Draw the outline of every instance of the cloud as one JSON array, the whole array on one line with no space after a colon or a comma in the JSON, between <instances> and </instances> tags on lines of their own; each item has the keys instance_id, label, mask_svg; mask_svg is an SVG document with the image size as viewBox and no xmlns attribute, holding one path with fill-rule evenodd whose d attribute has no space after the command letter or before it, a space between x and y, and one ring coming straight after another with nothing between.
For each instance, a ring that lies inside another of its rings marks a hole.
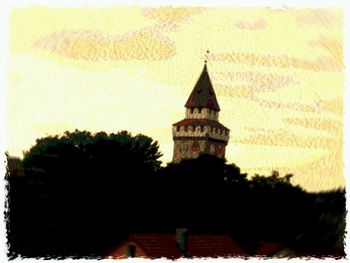
<instances>
[{"instance_id":1,"label":"cloud","mask_svg":"<svg viewBox=\"0 0 350 263\"><path fill-rule=\"evenodd\" d=\"M276 130L260 128L245 128L247 136L243 138L230 138L235 143L240 143L248 145L266 146L277 147L281 146L286 147L291 147L291 151L296 152L295 147L305 149L326 150L318 158L311 161L306 159L303 162L293 163L292 160L290 164L283 166L276 166L245 169L250 173L254 173L258 172L267 173L273 169L277 170L282 174L290 173L294 174L291 183L300 185L309 191L325 191L345 186L345 178L343 172L343 167L344 163L343 156L343 126L340 121L318 118L286 118L282 120L288 124L307 128L313 130L326 131L330 136L313 136L301 135L285 130Z\"/></svg>"},{"instance_id":2,"label":"cloud","mask_svg":"<svg viewBox=\"0 0 350 263\"><path fill-rule=\"evenodd\" d=\"M307 104L298 102L286 102L276 101L269 99L264 99L259 97L259 93L267 92L271 92L296 84L301 84L295 78L289 75L270 73L265 73L250 71L245 71L241 72L232 72L214 73L212 79L218 83L215 87L219 96L228 96L245 98L255 102L264 107L280 109L289 109L307 112L319 112L324 109L324 105L328 103L319 99L317 99L312 103ZM235 84L223 84L224 81L228 81Z\"/></svg>"},{"instance_id":3,"label":"cloud","mask_svg":"<svg viewBox=\"0 0 350 263\"><path fill-rule=\"evenodd\" d=\"M110 35L97 31L79 30L81 31L64 31L56 32L46 36L41 37L36 43L36 47L42 50L49 51L70 59L84 60L89 61L105 61L128 60L136 59L137 60L165 60L171 58L175 53L175 44L170 40L153 33L141 31L120 35Z\"/></svg>"},{"instance_id":4,"label":"cloud","mask_svg":"<svg viewBox=\"0 0 350 263\"><path fill-rule=\"evenodd\" d=\"M293 147L308 148L323 149L330 150L334 148L334 144L340 141L338 138L334 138L322 136L311 136L301 135L288 131L280 129L278 130L273 129L253 128L246 128L246 130L251 132L251 134L241 138L236 138L232 139L235 143L256 145L279 146Z\"/></svg>"},{"instance_id":5,"label":"cloud","mask_svg":"<svg viewBox=\"0 0 350 263\"><path fill-rule=\"evenodd\" d=\"M298 84L299 82L295 80L292 76L288 75L284 75L271 73L265 73L250 71L238 71L236 72L228 72L214 73L212 77L213 81L217 82L220 81L229 81L230 83L234 82L236 84L233 86L231 85L219 84L215 86L218 87L218 94L222 93L226 95L228 93L234 96L244 90L246 97L250 97L254 93L267 92L274 91L293 84Z\"/></svg>"},{"instance_id":6,"label":"cloud","mask_svg":"<svg viewBox=\"0 0 350 263\"><path fill-rule=\"evenodd\" d=\"M317 130L324 131L328 132L329 134L336 135L341 141L343 129L343 126L341 122L332 120L317 118L286 118L282 120L288 124L294 125Z\"/></svg>"},{"instance_id":7,"label":"cloud","mask_svg":"<svg viewBox=\"0 0 350 263\"><path fill-rule=\"evenodd\" d=\"M234 27L241 30L247 30L251 31L262 30L266 28L266 21L262 19L259 19L252 22L245 20L236 20L234 23Z\"/></svg>"},{"instance_id":8,"label":"cloud","mask_svg":"<svg viewBox=\"0 0 350 263\"><path fill-rule=\"evenodd\" d=\"M343 18L343 14L340 10L332 9L327 10L323 9L304 9L302 10L287 10L287 12L289 11L295 19L296 20L298 25L301 26L308 26L321 27L329 29L338 28L341 26ZM338 12L337 13L336 15L334 11Z\"/></svg>"},{"instance_id":9,"label":"cloud","mask_svg":"<svg viewBox=\"0 0 350 263\"><path fill-rule=\"evenodd\" d=\"M343 99L341 98L335 98L331 100L322 101L320 106L322 111L332 113L341 116L343 116Z\"/></svg>"},{"instance_id":10,"label":"cloud","mask_svg":"<svg viewBox=\"0 0 350 263\"><path fill-rule=\"evenodd\" d=\"M284 102L268 100L257 97L254 93L251 93L249 99L257 103L261 106L270 108L283 109L288 109L306 112L313 113L317 113L326 112L334 114L342 117L343 111L343 103L341 99L336 98L331 100L327 100L315 99L313 103L305 104L307 103L291 102Z\"/></svg>"},{"instance_id":11,"label":"cloud","mask_svg":"<svg viewBox=\"0 0 350 263\"><path fill-rule=\"evenodd\" d=\"M252 71L239 71L235 72L226 72L212 73L211 78L215 83L215 88L217 95L222 96L245 98L258 103L260 106L270 108L295 110L305 112L316 113L325 112L337 115L342 116L343 112L343 102L341 98L336 98L329 100L324 100L318 97L312 102L308 103L275 101L270 99L266 99L259 97L259 94L265 92L271 92L296 84L300 84L300 81L295 79L293 76L281 74L256 72Z\"/></svg>"},{"instance_id":12,"label":"cloud","mask_svg":"<svg viewBox=\"0 0 350 263\"><path fill-rule=\"evenodd\" d=\"M288 109L306 112L310 112L314 113L316 112L320 113L322 109L321 104L321 100L317 99L313 103L305 104L307 103L293 102L283 102L264 99L260 98L253 93L250 97L251 100L257 103L261 106L270 108L283 109Z\"/></svg>"},{"instance_id":13,"label":"cloud","mask_svg":"<svg viewBox=\"0 0 350 263\"><path fill-rule=\"evenodd\" d=\"M215 89L218 96L238 97L243 98L250 98L252 95L254 91L253 88L247 85L235 84L234 86L232 85L219 84L221 83L217 84L215 84Z\"/></svg>"},{"instance_id":14,"label":"cloud","mask_svg":"<svg viewBox=\"0 0 350 263\"><path fill-rule=\"evenodd\" d=\"M320 37L309 42L312 47L320 48L326 51L334 60L337 64L342 66L343 67L344 67L343 56L343 46L342 42L341 42L336 39L320 36Z\"/></svg>"},{"instance_id":15,"label":"cloud","mask_svg":"<svg viewBox=\"0 0 350 263\"><path fill-rule=\"evenodd\" d=\"M210 53L207 58L211 61L215 61L230 62L236 64L243 64L253 66L275 67L280 68L295 68L313 71L319 72L320 71L336 71L343 70L343 65L332 57L328 56L318 56L317 58L310 60L293 57L286 55L260 55L252 53L234 52L229 53Z\"/></svg>"},{"instance_id":16,"label":"cloud","mask_svg":"<svg viewBox=\"0 0 350 263\"><path fill-rule=\"evenodd\" d=\"M149 28L157 32L176 31L181 23L187 22L192 16L201 12L205 9L203 8L184 8L180 7L176 8L170 7L161 7L157 8L143 8L142 11L143 15L158 22L155 26Z\"/></svg>"},{"instance_id":17,"label":"cloud","mask_svg":"<svg viewBox=\"0 0 350 263\"><path fill-rule=\"evenodd\" d=\"M269 174L273 170L279 171L281 175L290 173L294 175L291 180L292 184L300 186L308 191L316 192L323 191L329 191L333 189L341 188L345 188L345 177L343 171L343 157L342 144L338 143L333 150L326 153L314 160L304 160L304 162L299 162L299 164L294 164L291 161L289 165L281 166L276 165L263 167L259 167L245 168L243 172L247 172L251 175L257 174Z\"/></svg>"},{"instance_id":18,"label":"cloud","mask_svg":"<svg viewBox=\"0 0 350 263\"><path fill-rule=\"evenodd\" d=\"M164 23L178 23L186 21L192 16L201 12L204 8L193 8L185 7L187 8L180 7L176 8L170 7L161 7L159 8L144 8L142 11L145 16L156 20Z\"/></svg>"},{"instance_id":19,"label":"cloud","mask_svg":"<svg viewBox=\"0 0 350 263\"><path fill-rule=\"evenodd\" d=\"M301 186L309 191L327 191L341 187L344 188L345 186L345 178L343 172L344 161L343 158L343 147L342 142L338 141L334 146L332 150L317 160L306 164L293 167L291 167L287 170L292 170L294 175L295 175L292 179L292 183L301 185Z\"/></svg>"}]
</instances>

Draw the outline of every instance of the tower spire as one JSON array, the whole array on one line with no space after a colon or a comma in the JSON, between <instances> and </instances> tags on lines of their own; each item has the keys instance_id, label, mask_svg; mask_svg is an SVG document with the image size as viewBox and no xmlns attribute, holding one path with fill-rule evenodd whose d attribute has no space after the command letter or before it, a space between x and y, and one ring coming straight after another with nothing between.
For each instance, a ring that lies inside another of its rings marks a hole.
<instances>
[{"instance_id":1,"label":"tower spire","mask_svg":"<svg viewBox=\"0 0 350 263\"><path fill-rule=\"evenodd\" d=\"M206 108L217 111L220 111L220 109L209 75L207 68L207 60L205 60L204 68L203 68L202 72L193 89L185 105L186 108ZM208 54L209 52L210 51L205 52Z\"/></svg>"}]
</instances>

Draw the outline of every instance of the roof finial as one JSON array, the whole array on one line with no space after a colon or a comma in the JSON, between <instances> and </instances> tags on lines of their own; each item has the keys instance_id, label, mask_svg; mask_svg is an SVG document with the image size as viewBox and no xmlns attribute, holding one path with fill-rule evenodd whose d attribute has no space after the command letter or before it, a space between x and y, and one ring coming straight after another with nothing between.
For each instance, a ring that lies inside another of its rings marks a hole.
<instances>
[{"instance_id":1,"label":"roof finial","mask_svg":"<svg viewBox=\"0 0 350 263\"><path fill-rule=\"evenodd\" d=\"M207 50L205 56L205 61L204 59L205 65L206 65L208 61L208 58L209 50Z\"/></svg>"}]
</instances>

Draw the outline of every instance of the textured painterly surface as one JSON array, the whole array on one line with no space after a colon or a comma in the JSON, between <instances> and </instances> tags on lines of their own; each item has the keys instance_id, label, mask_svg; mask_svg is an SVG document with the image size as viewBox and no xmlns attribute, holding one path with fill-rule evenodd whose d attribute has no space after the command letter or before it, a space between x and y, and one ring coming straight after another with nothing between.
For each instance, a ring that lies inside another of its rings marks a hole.
<instances>
[{"instance_id":1,"label":"textured painterly surface","mask_svg":"<svg viewBox=\"0 0 350 263\"><path fill-rule=\"evenodd\" d=\"M334 9L210 8L152 8L130 7L102 8L48 8L39 6L12 10L10 18L10 48L8 74L10 84L7 95L8 124L7 128L9 154L18 155L35 143L36 138L78 128L82 130L114 132L125 129L135 133L143 133L159 141L164 163L171 160L173 148L171 125L184 117L184 105L203 67L203 62L207 49L208 70L221 108L220 119L231 130L229 143L226 149L226 156L229 162L234 162L249 174L268 173L273 169L294 174L293 183L298 184L310 191L328 190L344 185L343 170L343 92L344 75L343 56L343 11Z\"/></svg>"}]
</instances>

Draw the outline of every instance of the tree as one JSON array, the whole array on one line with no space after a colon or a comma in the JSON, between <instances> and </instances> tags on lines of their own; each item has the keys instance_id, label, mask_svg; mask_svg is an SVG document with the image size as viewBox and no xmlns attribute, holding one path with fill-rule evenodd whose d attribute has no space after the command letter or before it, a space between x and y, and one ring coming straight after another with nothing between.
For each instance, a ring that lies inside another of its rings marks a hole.
<instances>
[{"instance_id":1,"label":"tree","mask_svg":"<svg viewBox=\"0 0 350 263\"><path fill-rule=\"evenodd\" d=\"M120 240L135 223L137 216L134 208L138 197L135 193L142 194L160 166L159 158L161 154L157 143L150 138L141 134L134 136L125 131L114 134L108 134L101 132L95 134L85 131L66 132L60 136L49 136L37 140L35 145L24 155L23 164L25 175L20 184L15 177L10 183L10 199L12 203L10 207L10 221L16 222L16 226L10 223L10 232L15 231L12 236L23 246L13 246L13 249L27 248L17 252L25 255L36 256L42 256L46 254L71 255L75 254L84 255L92 254L97 255L103 255L108 248ZM20 233L25 228L26 232Z\"/></svg>"},{"instance_id":2,"label":"tree","mask_svg":"<svg viewBox=\"0 0 350 263\"><path fill-rule=\"evenodd\" d=\"M175 228L184 227L192 231L211 232L222 232L230 235L242 245L253 255L261 241L278 241L288 245L300 254L307 248L318 254L342 254L342 237L345 231L345 191L326 193L310 194L291 184L292 174L282 176L275 170L270 176L256 175L249 180L236 164L227 164L225 160L211 155L201 155L197 158L169 164L165 167L160 167L158 143L143 135L133 136L125 130L114 135L103 132L92 134L88 131L76 131L38 139L36 144L25 154L23 162L8 166L13 170L17 167L24 168L24 177L15 172L8 176L9 184L9 230L10 252L24 256L103 256L120 241L126 239L128 233L141 231L174 233Z\"/></svg>"},{"instance_id":3,"label":"tree","mask_svg":"<svg viewBox=\"0 0 350 263\"><path fill-rule=\"evenodd\" d=\"M242 187L243 189L246 182L246 175L241 173L240 169L233 164L226 164L225 160L212 155L204 154L195 159L182 160L180 163L170 163L162 171L167 191L162 197L165 202L167 207L171 207L170 216L174 223L207 230L220 228L226 226L228 208L236 203L235 197Z\"/></svg>"},{"instance_id":4,"label":"tree","mask_svg":"<svg viewBox=\"0 0 350 263\"><path fill-rule=\"evenodd\" d=\"M128 164L133 163L133 166L126 168L138 168L144 172L150 173L160 168L160 161L158 160L162 155L159 151L158 143L146 136L139 134L134 137L126 131L119 132L118 134L108 134L101 132L92 135L90 132L77 130L72 133L67 131L63 136L50 136L43 138L37 140L35 145L25 154L23 161L24 168L27 170L41 171L47 174L52 173L56 174L57 169L62 170L64 165L73 169L77 168L81 171L93 169L97 165L110 168L117 164L121 169ZM81 172L76 171L78 176ZM66 174L61 174L58 176L63 176Z\"/></svg>"},{"instance_id":5,"label":"tree","mask_svg":"<svg viewBox=\"0 0 350 263\"><path fill-rule=\"evenodd\" d=\"M293 188L293 187L290 180L293 176L293 174L286 174L285 176L281 177L278 171L272 171L271 175L267 176L256 174L251 178L250 183L251 187L255 187L256 186L260 187L275 188L281 187L281 186ZM297 188L302 189L298 186L294 187Z\"/></svg>"}]
</instances>

